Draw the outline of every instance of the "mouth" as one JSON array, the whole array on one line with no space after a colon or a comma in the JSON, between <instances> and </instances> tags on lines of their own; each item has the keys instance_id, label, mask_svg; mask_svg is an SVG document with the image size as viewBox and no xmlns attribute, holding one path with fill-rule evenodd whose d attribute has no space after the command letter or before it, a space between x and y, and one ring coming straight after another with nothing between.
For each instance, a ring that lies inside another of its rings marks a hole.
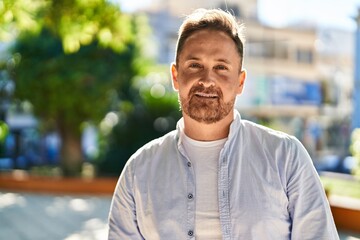
<instances>
[{"instance_id":1,"label":"mouth","mask_svg":"<svg viewBox=\"0 0 360 240\"><path fill-rule=\"evenodd\" d=\"M195 93L195 96L202 98L209 98L213 99L218 98L218 95L216 94L211 93L207 93L197 92L199 93Z\"/></svg>"}]
</instances>

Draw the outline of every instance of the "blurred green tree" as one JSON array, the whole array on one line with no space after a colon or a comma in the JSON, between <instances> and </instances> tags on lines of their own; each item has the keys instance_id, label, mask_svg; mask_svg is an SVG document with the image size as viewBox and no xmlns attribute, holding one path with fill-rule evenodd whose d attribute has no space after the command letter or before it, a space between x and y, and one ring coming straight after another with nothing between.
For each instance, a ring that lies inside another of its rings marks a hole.
<instances>
[{"instance_id":1,"label":"blurred green tree","mask_svg":"<svg viewBox=\"0 0 360 240\"><path fill-rule=\"evenodd\" d=\"M81 138L81 124L85 121L99 121L109 109L110 97L108 92L112 89L129 89L131 77L138 74L133 65L134 55L134 45L129 44L127 49L120 54L112 50L99 47L96 42L80 48L77 52L70 54L64 54L60 40L49 31L44 29L39 35L23 35L14 46L14 60L17 64L13 76L16 84L15 97L32 102L35 115L42 119L44 124L56 129L59 133L62 141L62 166L66 174L72 175L79 171L82 163Z\"/></svg>"},{"instance_id":2,"label":"blurred green tree","mask_svg":"<svg viewBox=\"0 0 360 240\"><path fill-rule=\"evenodd\" d=\"M140 145L149 138L168 129L171 120L158 116L164 116L176 106L176 99L172 96L161 96L150 86L146 89L140 87L132 86L132 77L137 76L144 76L151 62L144 54L144 43L148 29L143 17L139 16L129 16L121 13L118 7L105 0L77 1L67 0L39 1L28 10L24 7L27 0L3 1L0 9L7 17L0 18L0 23L4 23L0 36L13 33L11 26L18 27L16 41L12 48L13 58L10 62L10 71L16 84L15 97L22 100L29 100L32 104L35 115L41 119L45 126L55 128L59 133L62 140L61 163L65 175L75 175L79 173L83 160L81 148L81 124L85 121L99 122L109 111L123 118L114 128L114 131L106 135L106 139L110 139L110 145L106 148L107 152L102 155L106 159L101 162L101 171L120 171L124 161L126 161L131 149ZM30 25L23 26L24 18L33 20ZM161 110L155 110L163 103ZM155 119L161 122L154 125Z\"/></svg>"}]
</instances>

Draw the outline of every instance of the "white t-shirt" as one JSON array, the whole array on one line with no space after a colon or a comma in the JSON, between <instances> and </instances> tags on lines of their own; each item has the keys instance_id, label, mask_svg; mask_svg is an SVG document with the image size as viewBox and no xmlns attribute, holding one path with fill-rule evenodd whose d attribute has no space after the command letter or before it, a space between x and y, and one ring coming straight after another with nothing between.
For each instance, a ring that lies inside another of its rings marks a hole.
<instances>
[{"instance_id":1,"label":"white t-shirt","mask_svg":"<svg viewBox=\"0 0 360 240\"><path fill-rule=\"evenodd\" d=\"M196 206L195 219L195 235L197 240L205 239L208 240L215 240L222 239L221 228L219 214L218 187L218 164L220 152L228 138L214 141L197 141L187 137L183 132L183 146L191 162L194 169L196 190L195 195Z\"/></svg>"}]
</instances>

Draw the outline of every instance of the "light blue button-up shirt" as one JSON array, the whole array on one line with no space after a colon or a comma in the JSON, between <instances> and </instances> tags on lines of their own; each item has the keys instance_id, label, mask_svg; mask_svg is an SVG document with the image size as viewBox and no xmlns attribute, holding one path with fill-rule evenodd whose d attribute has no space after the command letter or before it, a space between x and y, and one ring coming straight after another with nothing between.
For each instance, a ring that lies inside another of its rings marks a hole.
<instances>
[{"instance_id":1,"label":"light blue button-up shirt","mask_svg":"<svg viewBox=\"0 0 360 240\"><path fill-rule=\"evenodd\" d=\"M262 240L332 240L339 239L325 193L310 157L300 142L292 136L241 119L240 114L235 110L235 116L230 128L228 139L220 153L218 179L218 188L219 210L223 240L251 239ZM121 239L174 240L195 239L194 227L195 221L195 203L196 193L194 172L191 163L184 150L180 133L183 129L183 119L178 122L177 129L143 146L130 158L121 174L113 196L109 218L109 239Z\"/></svg>"}]
</instances>

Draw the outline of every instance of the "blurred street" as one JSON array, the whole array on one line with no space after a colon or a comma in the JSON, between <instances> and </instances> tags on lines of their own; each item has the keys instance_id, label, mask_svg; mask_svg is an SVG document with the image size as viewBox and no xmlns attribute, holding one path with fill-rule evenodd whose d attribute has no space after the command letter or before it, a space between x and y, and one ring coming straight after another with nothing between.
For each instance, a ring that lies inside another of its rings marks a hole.
<instances>
[{"instance_id":1,"label":"blurred street","mask_svg":"<svg viewBox=\"0 0 360 240\"><path fill-rule=\"evenodd\" d=\"M107 218L111 200L111 196L72 196L50 195L8 192L0 192L0 239L23 240L46 240L50 239L55 240L102 240L107 238ZM352 233L341 231L339 233L341 240L356 240L360 239L360 233Z\"/></svg>"},{"instance_id":2,"label":"blurred street","mask_svg":"<svg viewBox=\"0 0 360 240\"><path fill-rule=\"evenodd\" d=\"M22 193L10 193L0 192L0 239L23 240L46 240L50 239L55 240L94 240L107 239L107 219L111 197L47 195Z\"/></svg>"}]
</instances>

